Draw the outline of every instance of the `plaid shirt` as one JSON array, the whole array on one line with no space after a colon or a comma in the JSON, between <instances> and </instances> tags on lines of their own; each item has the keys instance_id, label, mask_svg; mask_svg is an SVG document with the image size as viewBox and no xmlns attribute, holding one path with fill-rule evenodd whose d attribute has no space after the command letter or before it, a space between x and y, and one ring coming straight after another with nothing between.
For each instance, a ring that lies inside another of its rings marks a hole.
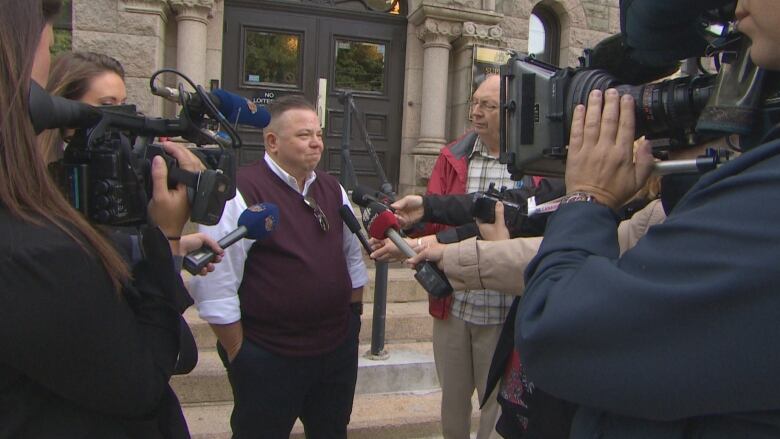
<instances>
[{"instance_id":1,"label":"plaid shirt","mask_svg":"<svg viewBox=\"0 0 780 439\"><path fill-rule=\"evenodd\" d=\"M453 297L451 314L467 322L480 325L495 325L504 323L512 301L515 297L492 290L467 290L454 292ZM499 163L498 158L491 156L488 149L477 136L472 153L470 152L467 176L467 193L486 190L492 181L498 190L503 186L510 188L517 186L516 182L511 180L505 164Z\"/></svg>"}]
</instances>

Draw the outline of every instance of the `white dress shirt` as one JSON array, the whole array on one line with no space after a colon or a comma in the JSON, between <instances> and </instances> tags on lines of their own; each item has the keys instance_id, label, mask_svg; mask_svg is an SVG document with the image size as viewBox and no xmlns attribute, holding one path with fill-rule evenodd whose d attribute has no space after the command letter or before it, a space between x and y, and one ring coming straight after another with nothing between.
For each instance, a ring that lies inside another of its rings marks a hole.
<instances>
[{"instance_id":1,"label":"white dress shirt","mask_svg":"<svg viewBox=\"0 0 780 439\"><path fill-rule=\"evenodd\" d=\"M254 240L242 239L225 249L223 260L215 266L215 270L206 276L194 276L190 283L190 292L198 308L201 318L212 324L231 324L241 319L238 290L243 278L244 264ZM353 233L344 224L343 229L343 249L353 289L367 284L368 278L359 243ZM199 231L218 240L236 228L239 217L247 207L246 201L240 192L236 190L236 196L227 202L222 216L218 224L213 226L199 225ZM277 165L269 155L265 154L264 159L273 173L302 196L306 196L311 185L316 180L316 175L313 171L305 181L303 191L300 191L297 180ZM342 203L351 207L346 191L341 187ZM290 233L289 229L284 233Z\"/></svg>"}]
</instances>

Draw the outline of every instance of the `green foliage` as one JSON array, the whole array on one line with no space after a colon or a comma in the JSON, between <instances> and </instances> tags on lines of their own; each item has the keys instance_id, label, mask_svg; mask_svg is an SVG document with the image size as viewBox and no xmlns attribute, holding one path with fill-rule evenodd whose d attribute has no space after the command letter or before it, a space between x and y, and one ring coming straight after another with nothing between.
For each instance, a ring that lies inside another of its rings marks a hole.
<instances>
[{"instance_id":1,"label":"green foliage","mask_svg":"<svg viewBox=\"0 0 780 439\"><path fill-rule=\"evenodd\" d=\"M260 82L267 82L291 85L297 85L299 76L299 53L300 37L296 35L259 32L247 32L245 51L246 49L244 80L251 74L260 76Z\"/></svg>"},{"instance_id":2,"label":"green foliage","mask_svg":"<svg viewBox=\"0 0 780 439\"><path fill-rule=\"evenodd\" d=\"M54 44L51 49L52 56L57 56L62 53L66 52L70 52L72 48L72 34L70 30L60 29L56 29L54 32Z\"/></svg>"},{"instance_id":3,"label":"green foliage","mask_svg":"<svg viewBox=\"0 0 780 439\"><path fill-rule=\"evenodd\" d=\"M337 47L336 74L336 87L346 89L362 91L374 91L381 92L384 88L384 52L379 49L385 47L377 44L352 42L346 47Z\"/></svg>"}]
</instances>

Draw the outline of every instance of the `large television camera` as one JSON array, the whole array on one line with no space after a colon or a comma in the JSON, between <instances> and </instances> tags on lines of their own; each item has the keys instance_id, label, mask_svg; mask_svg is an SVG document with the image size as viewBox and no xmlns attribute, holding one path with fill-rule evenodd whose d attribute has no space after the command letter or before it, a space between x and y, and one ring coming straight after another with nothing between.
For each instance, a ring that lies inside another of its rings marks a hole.
<instances>
[{"instance_id":1,"label":"large television camera","mask_svg":"<svg viewBox=\"0 0 780 439\"><path fill-rule=\"evenodd\" d=\"M111 226L137 226L147 222L147 206L152 194L151 177L151 161L157 154L164 158L169 170L168 183L170 187L183 182L188 188L192 221L200 224L213 225L219 221L226 202L235 196L236 148L240 148L242 142L235 130L213 102L214 96L199 86L194 86L196 93L186 92L181 84L178 90L154 87L154 79L161 71L150 80L153 93L169 98L175 96L183 108L175 119L145 117L132 105L94 107L74 101L48 95L41 87L33 83L30 98L31 117L36 130L59 128L76 129L65 148L61 159L50 165L50 170L72 205L94 223ZM180 137L196 145L189 150L200 158L206 169L196 174L179 168L174 158L167 154L160 145L151 142L156 137ZM218 135L211 129L217 124L222 128ZM245 101L244 106L254 107L251 103Z\"/></svg>"},{"instance_id":2,"label":"large television camera","mask_svg":"<svg viewBox=\"0 0 780 439\"><path fill-rule=\"evenodd\" d=\"M780 83L776 75L754 65L749 57L750 39L730 29L730 21L733 17L733 6L693 14L687 2L662 2L666 6L689 16L684 29L696 28L691 35L700 35L702 43L687 52L673 49L674 39L649 31L642 37L648 40L655 38L669 42L655 48L654 57L665 53L690 57L712 56L718 71L711 74L698 65L698 74L663 80L679 69L680 59L655 59L645 64L628 42L645 41L625 32L605 39L591 50L586 50L579 68L559 68L527 56L513 56L501 69L500 141L502 161L516 180L528 175L559 177L563 175L573 111L578 104L585 104L590 91L616 88L620 95L629 94L635 99L636 137L645 136L652 143L654 155L663 159L670 150L700 144L714 138L739 133L743 149L758 143L754 133L762 131L765 108L773 106ZM656 166L658 173L702 171L702 162L692 163L690 167L663 162ZM648 2L634 1L632 6L638 9L640 4L646 4L641 19L647 20L647 8L663 9ZM621 9L623 24L632 19L630 10ZM716 155L705 162L713 167L724 157ZM715 25L724 29L720 34L709 32ZM670 10L657 20L668 20ZM724 3L724 0L709 0L713 3Z\"/></svg>"}]
</instances>

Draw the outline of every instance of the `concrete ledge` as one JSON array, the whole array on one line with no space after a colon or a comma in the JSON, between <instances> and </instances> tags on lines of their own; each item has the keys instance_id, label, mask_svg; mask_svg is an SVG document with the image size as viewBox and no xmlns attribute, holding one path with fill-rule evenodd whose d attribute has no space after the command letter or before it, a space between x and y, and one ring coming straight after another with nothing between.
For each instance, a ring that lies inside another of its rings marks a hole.
<instances>
[{"instance_id":1,"label":"concrete ledge","mask_svg":"<svg viewBox=\"0 0 780 439\"><path fill-rule=\"evenodd\" d=\"M441 392L437 391L362 395L356 395L348 433L349 439L430 439L441 437L440 414L440 404ZM227 439L231 437L229 420L232 409L232 403L212 404L184 405L184 411L193 439ZM479 413L475 396L472 400L473 409L472 416L472 432L476 431ZM298 420L291 435L291 439L305 439L302 426Z\"/></svg>"}]
</instances>

